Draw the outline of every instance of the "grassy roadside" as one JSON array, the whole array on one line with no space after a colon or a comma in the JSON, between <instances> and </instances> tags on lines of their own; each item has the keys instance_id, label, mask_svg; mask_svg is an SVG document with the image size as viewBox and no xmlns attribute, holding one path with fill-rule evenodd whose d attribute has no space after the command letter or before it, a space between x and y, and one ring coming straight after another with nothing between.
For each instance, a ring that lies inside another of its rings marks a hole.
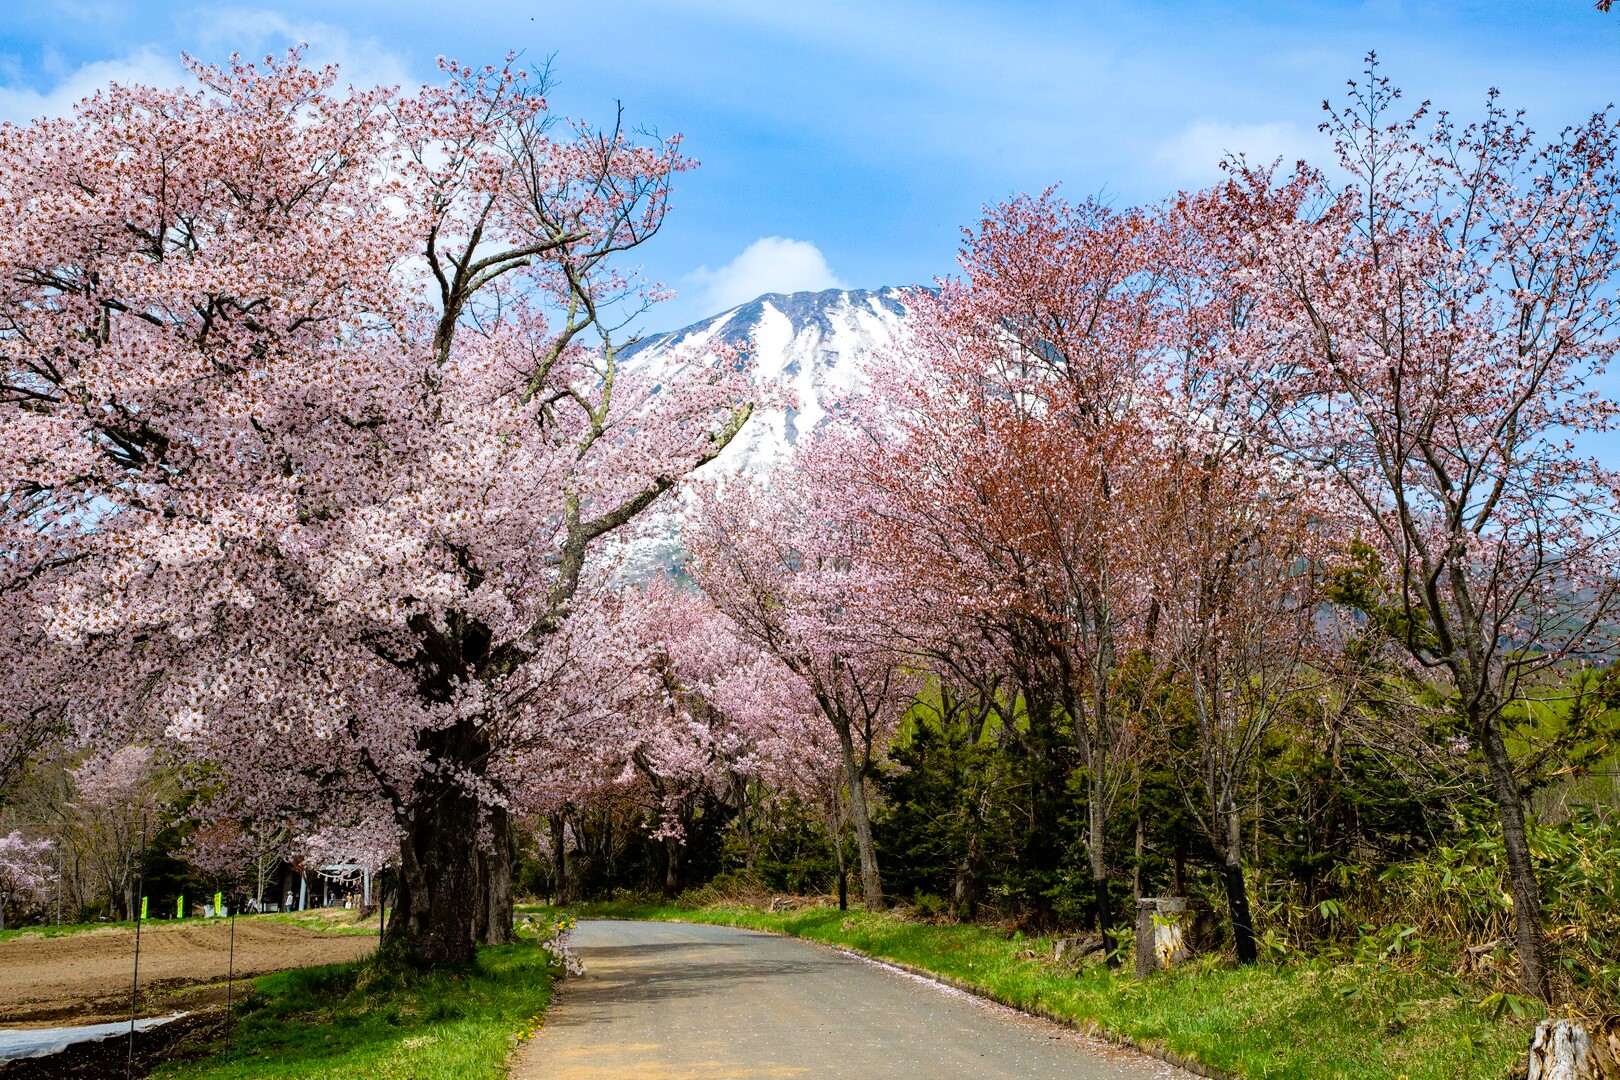
<instances>
[{"instance_id":1,"label":"grassy roadside","mask_svg":"<svg viewBox=\"0 0 1620 1080\"><path fill-rule=\"evenodd\" d=\"M362 920L356 909L328 908L286 913L242 914L238 916L239 924L256 923L285 923L323 932L351 935L376 935L378 931L376 914ZM98 922L56 925L30 925L0 931L0 944L16 940L52 939L105 930L133 930L136 924L131 921L98 921ZM182 920L149 918L142 923L142 933L163 932L175 929L228 925L225 920L192 917Z\"/></svg>"},{"instance_id":2,"label":"grassy roadside","mask_svg":"<svg viewBox=\"0 0 1620 1080\"><path fill-rule=\"evenodd\" d=\"M1051 963L1051 939L1013 936L984 927L914 923L892 916L819 907L775 914L744 906L714 905L698 908L620 903L572 906L571 914L715 923L790 934L914 966L976 988L1007 1004L1102 1028L1142 1044L1151 1043L1244 1080L1327 1080L1453 1080L1507 1077L1524 1056L1532 1024L1524 1020L1491 1018L1473 1002L1474 992L1460 980L1385 964L1321 964L1259 965L1244 970L1210 957L1139 983L1127 973L1113 974L1099 962L1072 972ZM526 907L521 910L550 915L554 909Z\"/></svg>"},{"instance_id":3,"label":"grassy roadside","mask_svg":"<svg viewBox=\"0 0 1620 1080\"><path fill-rule=\"evenodd\" d=\"M443 1080L502 1075L515 1042L536 1032L551 993L550 955L532 940L481 952L476 970L461 974L417 974L377 968L368 961L285 972L258 978L242 1003L230 1050L218 1041L204 1059L160 1067L150 1076L167 1080L270 1080L294 1077L316 1080L351 1080L356 1077Z\"/></svg>"}]
</instances>

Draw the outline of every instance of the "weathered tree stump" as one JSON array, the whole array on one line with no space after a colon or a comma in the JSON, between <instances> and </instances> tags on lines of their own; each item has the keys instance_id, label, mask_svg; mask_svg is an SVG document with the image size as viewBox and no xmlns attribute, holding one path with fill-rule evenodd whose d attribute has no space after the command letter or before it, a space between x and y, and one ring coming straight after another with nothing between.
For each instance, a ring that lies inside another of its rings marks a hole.
<instances>
[{"instance_id":1,"label":"weathered tree stump","mask_svg":"<svg viewBox=\"0 0 1620 1080\"><path fill-rule=\"evenodd\" d=\"M1164 897L1160 898L1143 898L1137 901L1136 944L1136 978L1146 978L1152 971L1167 969L1183 961L1191 955L1183 936L1182 922L1187 912L1187 899L1183 897Z\"/></svg>"},{"instance_id":2,"label":"weathered tree stump","mask_svg":"<svg viewBox=\"0 0 1620 1080\"><path fill-rule=\"evenodd\" d=\"M1590 1032L1581 1021L1568 1019L1544 1020L1538 1026L1531 1042L1527 1080L1620 1080L1620 1017L1610 1017L1596 1023Z\"/></svg>"}]
</instances>

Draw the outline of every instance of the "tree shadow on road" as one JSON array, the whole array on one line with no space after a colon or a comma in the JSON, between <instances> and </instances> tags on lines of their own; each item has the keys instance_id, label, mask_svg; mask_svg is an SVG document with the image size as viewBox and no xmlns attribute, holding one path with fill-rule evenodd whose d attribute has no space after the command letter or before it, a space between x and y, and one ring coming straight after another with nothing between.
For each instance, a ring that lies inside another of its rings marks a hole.
<instances>
[{"instance_id":1,"label":"tree shadow on road","mask_svg":"<svg viewBox=\"0 0 1620 1080\"><path fill-rule=\"evenodd\" d=\"M623 1018L617 1010L625 1005L695 998L734 989L749 982L805 976L825 966L814 957L800 959L762 959L682 962L678 960L646 966L636 963L607 965L609 954L620 960L653 954L681 951L682 947L658 945L654 946L620 946L580 951L588 966L584 976L566 980L544 1021L548 1029L612 1022ZM593 959L603 965L593 971Z\"/></svg>"}]
</instances>

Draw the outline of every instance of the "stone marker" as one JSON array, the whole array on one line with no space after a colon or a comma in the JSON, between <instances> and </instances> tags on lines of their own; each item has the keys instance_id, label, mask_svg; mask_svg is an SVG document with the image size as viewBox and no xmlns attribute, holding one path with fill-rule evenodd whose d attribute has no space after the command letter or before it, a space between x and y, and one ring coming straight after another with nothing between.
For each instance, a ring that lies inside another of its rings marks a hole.
<instances>
[{"instance_id":1,"label":"stone marker","mask_svg":"<svg viewBox=\"0 0 1620 1080\"><path fill-rule=\"evenodd\" d=\"M1136 941L1136 977L1145 978L1153 971L1169 968L1187 959L1191 954L1184 940L1182 922L1187 912L1188 902L1185 897L1158 897L1137 900Z\"/></svg>"}]
</instances>

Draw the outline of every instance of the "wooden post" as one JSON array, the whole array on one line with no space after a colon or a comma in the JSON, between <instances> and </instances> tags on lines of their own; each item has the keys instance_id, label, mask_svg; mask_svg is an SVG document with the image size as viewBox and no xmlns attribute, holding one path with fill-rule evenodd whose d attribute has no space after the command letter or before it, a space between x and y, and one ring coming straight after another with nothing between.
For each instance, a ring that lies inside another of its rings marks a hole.
<instances>
[{"instance_id":1,"label":"wooden post","mask_svg":"<svg viewBox=\"0 0 1620 1080\"><path fill-rule=\"evenodd\" d=\"M141 924L146 915L144 897L135 928L130 1024L126 1065L126 1080L133 1080L133 1053L136 1029ZM146 817L144 812L141 817L141 839L139 861L137 865L137 894L144 892L144 867L146 840Z\"/></svg>"}]
</instances>

